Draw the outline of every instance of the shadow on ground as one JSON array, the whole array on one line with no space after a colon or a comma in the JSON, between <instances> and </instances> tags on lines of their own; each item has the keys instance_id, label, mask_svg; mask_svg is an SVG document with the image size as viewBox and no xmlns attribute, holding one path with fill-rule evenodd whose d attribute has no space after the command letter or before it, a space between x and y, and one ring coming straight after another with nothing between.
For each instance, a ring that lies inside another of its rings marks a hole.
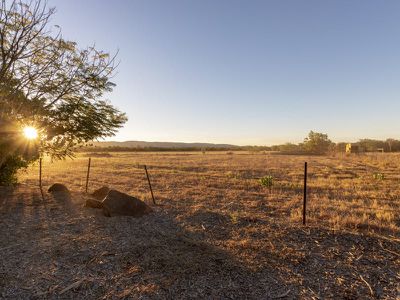
<instances>
[{"instance_id":1,"label":"shadow on ground","mask_svg":"<svg viewBox=\"0 0 400 300\"><path fill-rule=\"evenodd\" d=\"M20 187L16 190L10 189L1 189L0 211L1 219L0 228L2 260L0 266L0 297L8 299L57 298L146 298L175 299L180 298L263 299L282 297L296 298L298 294L297 287L289 285L283 275L275 271L272 265L255 270L237 259L228 251L207 242L203 235L187 230L176 221L176 216L160 207L152 214L138 219L130 217L104 217L99 210L83 208L85 194L72 193L70 198L58 195L53 196L45 192L45 200L41 198L40 192L26 187Z\"/></svg>"},{"instance_id":2,"label":"shadow on ground","mask_svg":"<svg viewBox=\"0 0 400 300\"><path fill-rule=\"evenodd\" d=\"M398 295L400 267L400 241L398 236L384 236L300 226L269 217L265 219L246 217L221 208L208 209L202 205L178 205L172 200L163 199L163 205L155 208L155 212L142 218L122 217L107 218L98 210L83 207L86 195L81 193L72 193L71 197L47 194L43 200L39 191L21 185L18 189L0 188L0 249L2 257L0 264L0 298L11 299L90 299L113 298L184 299L197 298L240 299L307 299L314 298L369 299L395 299Z\"/></svg>"}]
</instances>

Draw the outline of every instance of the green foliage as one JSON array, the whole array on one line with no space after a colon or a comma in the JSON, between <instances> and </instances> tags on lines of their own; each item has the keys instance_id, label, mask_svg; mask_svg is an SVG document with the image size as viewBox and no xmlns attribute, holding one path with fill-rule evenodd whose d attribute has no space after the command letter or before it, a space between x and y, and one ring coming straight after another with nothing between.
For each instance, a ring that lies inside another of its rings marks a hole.
<instances>
[{"instance_id":1,"label":"green foliage","mask_svg":"<svg viewBox=\"0 0 400 300\"><path fill-rule=\"evenodd\" d=\"M31 161L23 158L21 155L9 155L1 165L0 168L0 185L6 185L15 184L17 181L17 171L23 168L27 168L29 164Z\"/></svg>"},{"instance_id":2,"label":"green foliage","mask_svg":"<svg viewBox=\"0 0 400 300\"><path fill-rule=\"evenodd\" d=\"M291 143L286 143L281 145L277 145L271 146L271 151L278 151L284 154L316 154L320 155L321 154L325 154L330 151L334 149L335 144L330 141L327 134L320 133L312 131L308 134L308 136L304 139L304 143L295 144Z\"/></svg>"},{"instance_id":3,"label":"green foliage","mask_svg":"<svg viewBox=\"0 0 400 300\"><path fill-rule=\"evenodd\" d=\"M46 2L37 0L26 3L1 0L0 5L0 51L1 55L0 74L0 139L3 147L0 168L5 171L24 165L15 158L20 154L24 161L30 161L37 157L36 152L27 157L14 142L19 139L26 144L21 135L22 125L27 124L40 129L40 139L36 146L41 153L50 155L55 158L62 158L73 155L74 146L97 139L112 136L127 120L126 116L103 98L116 86L111 81L116 66L115 57L91 47L80 49L75 42L64 40L59 32L54 34L48 27L49 21L55 10L46 8ZM13 125L7 130L3 129L4 124Z\"/></svg>"},{"instance_id":4,"label":"green foliage","mask_svg":"<svg viewBox=\"0 0 400 300\"><path fill-rule=\"evenodd\" d=\"M113 106L103 99L106 93L111 92L115 84L110 81L115 69L115 57L91 47L80 49L75 42L64 40L60 33L52 35L48 29L49 18L54 14L54 9L47 9L45 3L40 1L34 1L27 4L12 1L2 3L0 18L0 35L4 41L0 45L2 63L0 67L0 105L2 109L0 118L12 118L21 123L29 123L42 130L42 138L41 151L59 158L72 154L72 146L95 139L107 137L114 135L117 129L121 127L126 120L126 116Z\"/></svg>"},{"instance_id":5,"label":"green foliage","mask_svg":"<svg viewBox=\"0 0 400 300\"><path fill-rule=\"evenodd\" d=\"M385 152L396 152L400 151L400 141L392 138L389 138L385 140L363 139L359 140L358 142L352 143L353 147L355 146L363 152L375 152L381 149ZM336 146L337 151L340 152L345 152L345 148L347 143L338 143Z\"/></svg>"},{"instance_id":6,"label":"green foliage","mask_svg":"<svg viewBox=\"0 0 400 300\"><path fill-rule=\"evenodd\" d=\"M362 139L358 142L354 144L357 145L362 149L367 152L375 151L379 148L386 149L387 151L387 145L385 141L382 141L370 139Z\"/></svg>"},{"instance_id":7,"label":"green foliage","mask_svg":"<svg viewBox=\"0 0 400 300\"><path fill-rule=\"evenodd\" d=\"M233 224L237 224L239 220L239 216L238 212L232 212L230 215L231 221Z\"/></svg>"},{"instance_id":8,"label":"green foliage","mask_svg":"<svg viewBox=\"0 0 400 300\"><path fill-rule=\"evenodd\" d=\"M395 139L389 138L384 141L380 140L368 139L362 139L355 143L357 145L363 149L367 152L374 152L378 150L376 149L382 149L386 152L391 152L400 151L400 141Z\"/></svg>"},{"instance_id":9,"label":"green foliage","mask_svg":"<svg viewBox=\"0 0 400 300\"><path fill-rule=\"evenodd\" d=\"M377 180L383 180L385 179L385 175L382 173L374 173L373 176L374 179Z\"/></svg>"},{"instance_id":10,"label":"green foliage","mask_svg":"<svg viewBox=\"0 0 400 300\"><path fill-rule=\"evenodd\" d=\"M261 185L270 189L271 189L274 184L274 180L273 176L269 175L263 177L259 180Z\"/></svg>"},{"instance_id":11,"label":"green foliage","mask_svg":"<svg viewBox=\"0 0 400 300\"><path fill-rule=\"evenodd\" d=\"M236 173L232 171L228 171L227 173L226 171L226 176L229 178L236 179L240 179L240 178L239 174Z\"/></svg>"},{"instance_id":12,"label":"green foliage","mask_svg":"<svg viewBox=\"0 0 400 300\"><path fill-rule=\"evenodd\" d=\"M18 170L22 168L26 168L29 164L38 158L39 154L37 141L29 141L13 131L13 128L20 127L20 125L7 119L2 119L0 119L0 185L6 185L16 183Z\"/></svg>"},{"instance_id":13,"label":"green foliage","mask_svg":"<svg viewBox=\"0 0 400 300\"><path fill-rule=\"evenodd\" d=\"M303 147L305 151L306 152L312 154L325 154L331 149L334 144L329 139L327 134L320 133L312 131L308 134L308 135L304 140Z\"/></svg>"},{"instance_id":14,"label":"green foliage","mask_svg":"<svg viewBox=\"0 0 400 300\"><path fill-rule=\"evenodd\" d=\"M300 154L302 153L302 149L300 145L298 145L291 143L284 143L286 144L279 145L276 149L276 151L279 151L286 154Z\"/></svg>"}]
</instances>

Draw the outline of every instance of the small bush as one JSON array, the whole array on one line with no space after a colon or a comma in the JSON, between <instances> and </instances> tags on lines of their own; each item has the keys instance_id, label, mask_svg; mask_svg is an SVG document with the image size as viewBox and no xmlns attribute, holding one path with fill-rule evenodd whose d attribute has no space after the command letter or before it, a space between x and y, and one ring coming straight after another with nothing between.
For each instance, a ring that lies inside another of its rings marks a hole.
<instances>
[{"instance_id":1,"label":"small bush","mask_svg":"<svg viewBox=\"0 0 400 300\"><path fill-rule=\"evenodd\" d=\"M30 161L26 160L19 155L11 155L13 156L8 156L5 161L1 164L0 169L0 185L9 185L17 183L17 174L18 170L27 168L30 162Z\"/></svg>"},{"instance_id":2,"label":"small bush","mask_svg":"<svg viewBox=\"0 0 400 300\"><path fill-rule=\"evenodd\" d=\"M385 175L382 173L374 173L373 176L374 179L377 180L383 180L385 179Z\"/></svg>"},{"instance_id":3,"label":"small bush","mask_svg":"<svg viewBox=\"0 0 400 300\"><path fill-rule=\"evenodd\" d=\"M270 189L271 189L274 183L274 179L273 176L269 175L268 175L266 176L265 176L260 179L260 183L261 185Z\"/></svg>"},{"instance_id":4,"label":"small bush","mask_svg":"<svg viewBox=\"0 0 400 300\"><path fill-rule=\"evenodd\" d=\"M235 179L239 179L240 177L239 175L231 171L227 171L229 172L226 172L226 176L229 178Z\"/></svg>"},{"instance_id":5,"label":"small bush","mask_svg":"<svg viewBox=\"0 0 400 300\"><path fill-rule=\"evenodd\" d=\"M237 212L233 212L230 214L231 222L234 224L238 223L239 218L239 214Z\"/></svg>"}]
</instances>

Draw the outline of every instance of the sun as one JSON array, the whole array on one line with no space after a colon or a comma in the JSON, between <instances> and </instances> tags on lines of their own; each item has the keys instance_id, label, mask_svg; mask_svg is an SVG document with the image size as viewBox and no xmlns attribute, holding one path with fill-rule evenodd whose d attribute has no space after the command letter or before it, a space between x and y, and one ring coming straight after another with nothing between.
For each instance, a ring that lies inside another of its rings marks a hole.
<instances>
[{"instance_id":1,"label":"sun","mask_svg":"<svg viewBox=\"0 0 400 300\"><path fill-rule=\"evenodd\" d=\"M38 137L38 133L37 129L31 126L27 126L23 128L23 133L26 139L33 140L37 138Z\"/></svg>"}]
</instances>

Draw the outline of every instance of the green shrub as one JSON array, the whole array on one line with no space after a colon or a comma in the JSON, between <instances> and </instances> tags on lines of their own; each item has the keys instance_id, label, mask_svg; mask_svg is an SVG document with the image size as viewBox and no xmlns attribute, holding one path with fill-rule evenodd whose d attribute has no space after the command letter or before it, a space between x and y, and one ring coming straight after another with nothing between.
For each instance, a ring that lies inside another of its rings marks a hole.
<instances>
[{"instance_id":1,"label":"green shrub","mask_svg":"<svg viewBox=\"0 0 400 300\"><path fill-rule=\"evenodd\" d=\"M239 214L237 212L233 212L230 214L231 222L234 224L238 223L239 218Z\"/></svg>"},{"instance_id":2,"label":"green shrub","mask_svg":"<svg viewBox=\"0 0 400 300\"><path fill-rule=\"evenodd\" d=\"M385 175L382 173L374 173L373 176L374 179L377 180L383 180L385 179Z\"/></svg>"},{"instance_id":3,"label":"green shrub","mask_svg":"<svg viewBox=\"0 0 400 300\"><path fill-rule=\"evenodd\" d=\"M229 172L226 172L226 176L229 178L235 179L239 179L240 178L239 174L236 173L231 171L227 171Z\"/></svg>"},{"instance_id":4,"label":"green shrub","mask_svg":"<svg viewBox=\"0 0 400 300\"><path fill-rule=\"evenodd\" d=\"M27 168L30 162L19 155L9 155L1 165L0 168L0 185L9 185L17 183L17 174L18 170L22 169Z\"/></svg>"},{"instance_id":5,"label":"green shrub","mask_svg":"<svg viewBox=\"0 0 400 300\"><path fill-rule=\"evenodd\" d=\"M265 176L260 179L260 183L261 185L270 189L271 189L274 183L274 179L273 176L269 175L268 175L266 176Z\"/></svg>"}]
</instances>

